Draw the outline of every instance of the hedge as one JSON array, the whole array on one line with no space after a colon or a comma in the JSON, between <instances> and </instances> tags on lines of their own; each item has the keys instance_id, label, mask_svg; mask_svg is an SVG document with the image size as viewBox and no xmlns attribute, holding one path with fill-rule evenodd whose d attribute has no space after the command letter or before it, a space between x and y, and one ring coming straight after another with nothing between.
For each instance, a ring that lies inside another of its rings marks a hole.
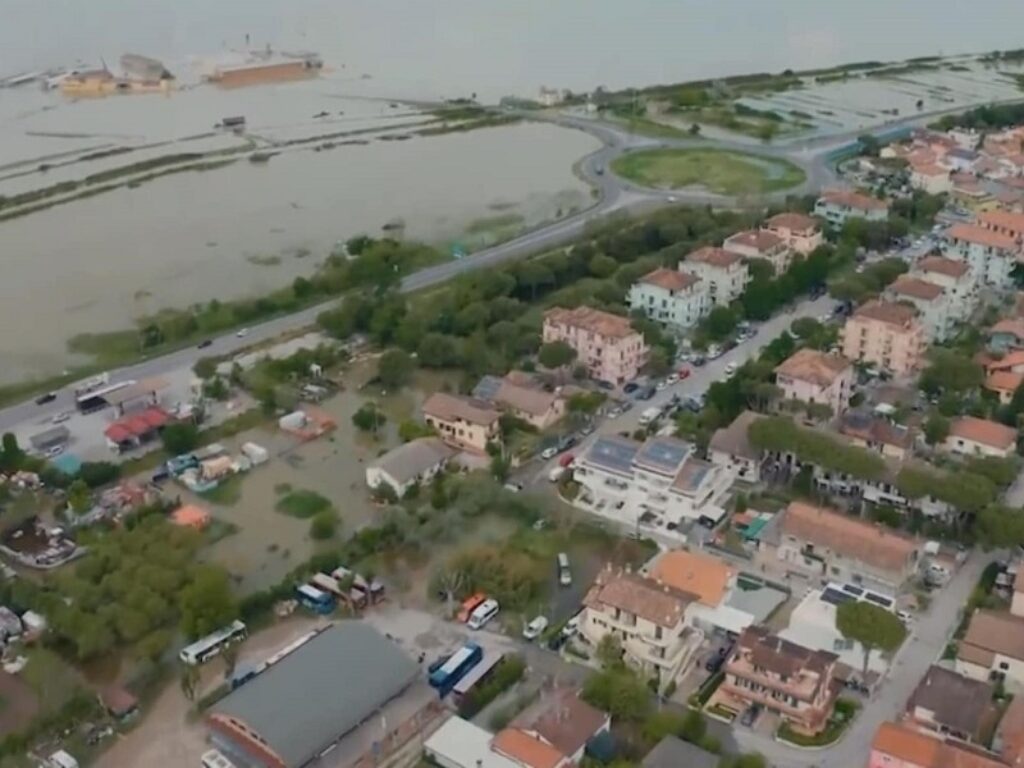
<instances>
[{"instance_id":1,"label":"hedge","mask_svg":"<svg viewBox=\"0 0 1024 768\"><path fill-rule=\"evenodd\" d=\"M485 681L472 688L463 698L459 706L459 716L468 719L476 715L501 694L510 688L523 677L526 665L523 657L516 655L507 655L495 667Z\"/></svg>"}]
</instances>

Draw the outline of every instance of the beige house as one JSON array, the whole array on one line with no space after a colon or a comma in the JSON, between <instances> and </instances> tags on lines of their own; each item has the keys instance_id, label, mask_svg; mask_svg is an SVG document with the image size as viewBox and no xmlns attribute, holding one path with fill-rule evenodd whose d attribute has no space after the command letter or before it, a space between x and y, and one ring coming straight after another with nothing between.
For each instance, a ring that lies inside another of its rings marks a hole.
<instances>
[{"instance_id":1,"label":"beige house","mask_svg":"<svg viewBox=\"0 0 1024 768\"><path fill-rule=\"evenodd\" d=\"M902 304L873 300L863 305L847 321L841 333L841 347L843 356L848 359L878 366L898 376L910 375L920 367L925 349L924 331L915 310Z\"/></svg>"},{"instance_id":2,"label":"beige house","mask_svg":"<svg viewBox=\"0 0 1024 768\"><path fill-rule=\"evenodd\" d=\"M941 342L947 339L953 331L952 303L942 286L922 278L904 275L896 279L886 290L886 297L895 302L903 302L914 306L918 313L918 319L924 328L926 341L931 342Z\"/></svg>"},{"instance_id":3,"label":"beige house","mask_svg":"<svg viewBox=\"0 0 1024 768\"><path fill-rule=\"evenodd\" d=\"M718 703L739 713L756 704L779 716L795 730L812 735L823 730L831 717L840 688L836 675L837 656L829 652L809 649L771 634L765 626L748 627L740 636L735 648L725 665L725 677L715 697Z\"/></svg>"},{"instance_id":4,"label":"beige house","mask_svg":"<svg viewBox=\"0 0 1024 768\"><path fill-rule=\"evenodd\" d=\"M846 410L852 393L855 377L853 365L846 358L803 347L775 368L777 386L781 388L784 398L810 403L828 405L834 415L840 415Z\"/></svg>"},{"instance_id":5,"label":"beige house","mask_svg":"<svg viewBox=\"0 0 1024 768\"><path fill-rule=\"evenodd\" d=\"M978 680L1003 679L1009 689L1019 692L1024 690L1024 618L1007 613L983 609L977 609L972 616L965 635L958 645L955 667L958 673Z\"/></svg>"},{"instance_id":6,"label":"beige house","mask_svg":"<svg viewBox=\"0 0 1024 768\"><path fill-rule=\"evenodd\" d=\"M767 261L772 264L776 275L780 275L788 270L792 257L792 252L786 242L780 237L766 230L747 230L738 232L725 239L721 248L729 252L738 254L746 258L759 258Z\"/></svg>"},{"instance_id":7,"label":"beige house","mask_svg":"<svg viewBox=\"0 0 1024 768\"><path fill-rule=\"evenodd\" d=\"M912 188L934 195L944 194L952 191L953 185L950 170L936 163L921 163L911 166L910 183Z\"/></svg>"},{"instance_id":8,"label":"beige house","mask_svg":"<svg viewBox=\"0 0 1024 768\"><path fill-rule=\"evenodd\" d=\"M943 288L950 301L948 313L951 321L965 321L970 317L978 303L979 297L977 281L970 267L966 262L954 260L939 256L929 256L918 260L911 273Z\"/></svg>"},{"instance_id":9,"label":"beige house","mask_svg":"<svg viewBox=\"0 0 1024 768\"><path fill-rule=\"evenodd\" d=\"M950 452L968 456L983 456L1004 458L1013 454L1016 445L1017 433L1015 429L994 421L968 416L952 419L948 436L943 447Z\"/></svg>"},{"instance_id":10,"label":"beige house","mask_svg":"<svg viewBox=\"0 0 1024 768\"><path fill-rule=\"evenodd\" d=\"M751 444L748 434L750 426L763 416L753 411L745 411L740 414L727 426L714 431L708 447L708 456L713 465L721 467L740 480L753 483L760 481L762 463L764 458L762 451Z\"/></svg>"},{"instance_id":11,"label":"beige house","mask_svg":"<svg viewBox=\"0 0 1024 768\"><path fill-rule=\"evenodd\" d=\"M761 230L777 236L785 242L789 248L798 253L807 255L823 244L824 236L819 221L810 216L796 213L781 213L770 218L762 225Z\"/></svg>"},{"instance_id":12,"label":"beige house","mask_svg":"<svg viewBox=\"0 0 1024 768\"><path fill-rule=\"evenodd\" d=\"M600 572L585 598L580 624L580 632L585 641L595 647L609 634L618 638L622 645L626 661L647 676L657 680L660 690L675 681L685 669L702 642L703 634L687 624L687 609L698 600L697 596L644 576L627 571L615 570L609 566Z\"/></svg>"},{"instance_id":13,"label":"beige house","mask_svg":"<svg viewBox=\"0 0 1024 768\"><path fill-rule=\"evenodd\" d=\"M504 378L492 376L484 376L472 392L474 398L492 403L501 411L509 414L541 430L547 429L564 417L566 410L565 400L558 391L548 391L528 377L512 372Z\"/></svg>"},{"instance_id":14,"label":"beige house","mask_svg":"<svg viewBox=\"0 0 1024 768\"><path fill-rule=\"evenodd\" d=\"M889 207L887 202L852 190L838 189L824 191L815 203L814 214L824 219L835 227L842 227L849 219L857 218L873 221L885 220L888 215Z\"/></svg>"},{"instance_id":15,"label":"beige house","mask_svg":"<svg viewBox=\"0 0 1024 768\"><path fill-rule=\"evenodd\" d=\"M499 421L500 413L488 402L465 396L436 392L427 399L423 406L424 419L429 426L433 427L444 442L459 449L484 454L489 443L501 443L501 434Z\"/></svg>"},{"instance_id":16,"label":"beige house","mask_svg":"<svg viewBox=\"0 0 1024 768\"><path fill-rule=\"evenodd\" d=\"M858 410L844 413L837 425L838 432L849 440L853 445L880 453L884 457L901 461L912 455L915 436L915 432L910 428L895 423L886 418Z\"/></svg>"},{"instance_id":17,"label":"beige house","mask_svg":"<svg viewBox=\"0 0 1024 768\"><path fill-rule=\"evenodd\" d=\"M633 329L628 318L623 317L585 306L581 306L574 309L554 308L545 313L542 338L545 343L563 341L576 351L578 362L584 365L592 378L618 385L635 378L646 361L648 351L641 334Z\"/></svg>"},{"instance_id":18,"label":"beige house","mask_svg":"<svg viewBox=\"0 0 1024 768\"><path fill-rule=\"evenodd\" d=\"M749 270L742 256L719 248L707 246L691 252L679 266L680 271L687 270L704 282L711 304L722 306L730 304L741 296L749 279Z\"/></svg>"}]
</instances>

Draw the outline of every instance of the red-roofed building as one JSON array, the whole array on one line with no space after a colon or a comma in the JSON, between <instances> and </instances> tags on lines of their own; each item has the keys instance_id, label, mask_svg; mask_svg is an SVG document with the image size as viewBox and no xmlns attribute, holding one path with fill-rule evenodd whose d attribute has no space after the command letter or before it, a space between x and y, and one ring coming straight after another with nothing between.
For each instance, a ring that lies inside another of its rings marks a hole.
<instances>
[{"instance_id":1,"label":"red-roofed building","mask_svg":"<svg viewBox=\"0 0 1024 768\"><path fill-rule=\"evenodd\" d=\"M810 253L824 243L824 236L818 220L810 216L797 213L788 212L778 214L765 221L761 230L775 235L780 238L794 251L805 255Z\"/></svg>"},{"instance_id":2,"label":"red-roofed building","mask_svg":"<svg viewBox=\"0 0 1024 768\"><path fill-rule=\"evenodd\" d=\"M631 310L642 310L651 320L680 329L690 328L709 312L712 305L708 290L708 283L690 272L670 269L662 267L646 274L631 286L628 299Z\"/></svg>"},{"instance_id":3,"label":"red-roofed building","mask_svg":"<svg viewBox=\"0 0 1024 768\"><path fill-rule=\"evenodd\" d=\"M1021 254L1020 244L1012 237L976 224L961 224L955 225L948 230L944 253L948 257L968 264L983 284L1009 289L1013 284L1011 274Z\"/></svg>"},{"instance_id":4,"label":"red-roofed building","mask_svg":"<svg viewBox=\"0 0 1024 768\"><path fill-rule=\"evenodd\" d=\"M910 183L912 188L934 195L952 192L953 184L949 170L933 162L911 165Z\"/></svg>"},{"instance_id":5,"label":"red-roofed building","mask_svg":"<svg viewBox=\"0 0 1024 768\"><path fill-rule=\"evenodd\" d=\"M722 246L724 250L737 254L746 258L761 258L772 264L776 275L780 275L788 270L792 256L792 251L785 241L780 237L766 230L747 230L736 233L725 239Z\"/></svg>"},{"instance_id":6,"label":"red-roofed building","mask_svg":"<svg viewBox=\"0 0 1024 768\"><path fill-rule=\"evenodd\" d=\"M697 276L706 284L711 303L725 306L738 299L743 292L749 279L749 270L744 260L739 254L714 247L703 247L688 254L679 266Z\"/></svg>"},{"instance_id":7,"label":"red-roofed building","mask_svg":"<svg viewBox=\"0 0 1024 768\"><path fill-rule=\"evenodd\" d=\"M134 449L157 438L161 429L172 420L170 415L159 406L150 406L143 410L121 418L111 423L104 431L108 446L114 451L118 453Z\"/></svg>"},{"instance_id":8,"label":"red-roofed building","mask_svg":"<svg viewBox=\"0 0 1024 768\"><path fill-rule=\"evenodd\" d=\"M836 228L842 227L850 218L859 218L871 221L882 221L888 217L889 208L888 203L873 197L849 190L834 189L824 191L815 203L814 214L824 219Z\"/></svg>"}]
</instances>

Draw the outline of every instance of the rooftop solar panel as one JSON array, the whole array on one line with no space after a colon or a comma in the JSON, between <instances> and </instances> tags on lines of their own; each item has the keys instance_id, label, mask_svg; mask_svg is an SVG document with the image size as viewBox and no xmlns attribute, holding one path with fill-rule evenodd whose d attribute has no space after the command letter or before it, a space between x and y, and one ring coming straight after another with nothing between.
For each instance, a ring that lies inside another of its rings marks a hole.
<instances>
[{"instance_id":1,"label":"rooftop solar panel","mask_svg":"<svg viewBox=\"0 0 1024 768\"><path fill-rule=\"evenodd\" d=\"M637 442L621 438L607 437L600 437L592 446L586 454L585 461L610 470L622 473L629 473L632 468L632 462L638 451L640 446Z\"/></svg>"}]
</instances>

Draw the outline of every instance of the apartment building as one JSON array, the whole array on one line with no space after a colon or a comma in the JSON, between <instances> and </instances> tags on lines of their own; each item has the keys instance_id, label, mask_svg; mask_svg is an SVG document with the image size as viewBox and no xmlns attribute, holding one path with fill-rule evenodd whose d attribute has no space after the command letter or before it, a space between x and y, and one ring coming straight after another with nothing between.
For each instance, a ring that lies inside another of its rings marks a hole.
<instances>
[{"instance_id":1,"label":"apartment building","mask_svg":"<svg viewBox=\"0 0 1024 768\"><path fill-rule=\"evenodd\" d=\"M441 392L435 392L425 402L422 409L425 422L437 431L438 435L445 443L459 449L482 454L486 452L489 443L501 443L501 434L499 421L500 413L488 402L469 397Z\"/></svg>"},{"instance_id":2,"label":"apartment building","mask_svg":"<svg viewBox=\"0 0 1024 768\"><path fill-rule=\"evenodd\" d=\"M726 514L721 504L735 477L728 469L698 458L693 444L673 437L653 437L642 443L618 436L600 436L576 461L572 477L581 487L575 502L580 507L631 525L679 523L685 520L704 520L716 522Z\"/></svg>"},{"instance_id":3,"label":"apartment building","mask_svg":"<svg viewBox=\"0 0 1024 768\"><path fill-rule=\"evenodd\" d=\"M950 302L941 286L921 278L905 275L896 279L886 290L885 294L887 299L893 302L904 302L912 305L917 309L919 321L922 325L927 343L945 341L953 332L953 324L950 315Z\"/></svg>"},{"instance_id":4,"label":"apartment building","mask_svg":"<svg viewBox=\"0 0 1024 768\"><path fill-rule=\"evenodd\" d=\"M649 319L680 330L691 328L710 311L712 304L706 282L690 272L665 268L659 268L643 276L631 286L627 301L632 310L641 310Z\"/></svg>"},{"instance_id":5,"label":"apartment building","mask_svg":"<svg viewBox=\"0 0 1024 768\"><path fill-rule=\"evenodd\" d=\"M957 672L977 680L1002 680L1008 689L1019 694L1024 692L1024 618L1008 613L985 609L978 609L972 614L966 633L958 644L955 668Z\"/></svg>"},{"instance_id":6,"label":"apartment building","mask_svg":"<svg viewBox=\"0 0 1024 768\"><path fill-rule=\"evenodd\" d=\"M754 411L744 411L728 425L715 431L708 445L708 455L712 463L723 468L740 480L752 483L760 482L761 468L764 458L763 452L752 445L749 439L749 427L762 416Z\"/></svg>"},{"instance_id":7,"label":"apartment building","mask_svg":"<svg viewBox=\"0 0 1024 768\"><path fill-rule=\"evenodd\" d=\"M910 184L912 188L933 195L945 194L951 192L953 188L953 184L950 170L934 162L911 165Z\"/></svg>"},{"instance_id":8,"label":"apartment building","mask_svg":"<svg viewBox=\"0 0 1024 768\"><path fill-rule=\"evenodd\" d=\"M576 350L578 362L584 365L592 378L614 384L621 384L635 378L646 361L647 351L642 335L633 329L627 318L584 306L573 309L556 308L546 311L542 333L544 343L563 341Z\"/></svg>"},{"instance_id":9,"label":"apartment building","mask_svg":"<svg viewBox=\"0 0 1024 768\"><path fill-rule=\"evenodd\" d=\"M743 258L739 254L715 247L708 246L689 253L680 264L679 269L691 272L703 281L707 288L709 299L712 305L725 306L738 299L742 294L749 280L749 270Z\"/></svg>"},{"instance_id":10,"label":"apartment building","mask_svg":"<svg viewBox=\"0 0 1024 768\"><path fill-rule=\"evenodd\" d=\"M645 568L645 573L658 582L695 596L696 601L688 607L688 618L692 625L706 632L741 632L756 621L755 615L741 607L743 601L736 599L737 570L711 554L674 549L657 555Z\"/></svg>"},{"instance_id":11,"label":"apartment building","mask_svg":"<svg viewBox=\"0 0 1024 768\"><path fill-rule=\"evenodd\" d=\"M922 554L922 542L912 536L830 509L799 502L790 502L778 525L776 540L769 543L763 555L783 562L787 568L828 581L853 582L895 594L915 576L919 568Z\"/></svg>"},{"instance_id":12,"label":"apartment building","mask_svg":"<svg viewBox=\"0 0 1024 768\"><path fill-rule=\"evenodd\" d=\"M841 348L843 356L849 359L877 366L898 376L912 375L920 366L926 345L923 327L917 318L916 310L900 304L876 300L872 300L861 306L846 322L841 333Z\"/></svg>"},{"instance_id":13,"label":"apartment building","mask_svg":"<svg viewBox=\"0 0 1024 768\"><path fill-rule=\"evenodd\" d=\"M641 671L644 676L655 679L662 690L677 679L686 669L702 642L703 633L687 624L687 608L696 601L696 596L627 570L614 569L609 565L600 572L584 599L579 631L584 641L596 648L604 637L610 634L618 638L622 645L626 662Z\"/></svg>"},{"instance_id":14,"label":"apartment building","mask_svg":"<svg viewBox=\"0 0 1024 768\"><path fill-rule=\"evenodd\" d=\"M821 226L817 219L803 214L793 213L781 213L770 218L763 223L761 230L777 236L785 242L790 249L797 253L807 255L823 244L824 238Z\"/></svg>"},{"instance_id":15,"label":"apartment building","mask_svg":"<svg viewBox=\"0 0 1024 768\"><path fill-rule=\"evenodd\" d=\"M888 203L873 197L849 190L825 190L815 203L814 210L815 215L822 218L835 228L841 228L849 219L858 218L870 221L881 221L887 219L889 212Z\"/></svg>"},{"instance_id":16,"label":"apartment building","mask_svg":"<svg viewBox=\"0 0 1024 768\"><path fill-rule=\"evenodd\" d=\"M778 715L795 730L807 734L815 734L823 730L831 717L841 684L835 676L838 657L829 651L811 650L773 635L765 626L748 627L740 636L734 649L724 667L725 677L716 695L719 703L741 712L755 703Z\"/></svg>"},{"instance_id":17,"label":"apartment building","mask_svg":"<svg viewBox=\"0 0 1024 768\"><path fill-rule=\"evenodd\" d=\"M744 230L736 233L725 239L721 248L729 252L734 253L748 259L757 258L765 260L771 264L776 275L781 275L787 271L791 263L793 252L782 238L766 230Z\"/></svg>"},{"instance_id":18,"label":"apartment building","mask_svg":"<svg viewBox=\"0 0 1024 768\"><path fill-rule=\"evenodd\" d=\"M967 456L976 456L1005 458L1013 454L1016 448L1017 432L1014 428L989 420L968 416L964 416L951 420L949 433L943 446L949 452Z\"/></svg>"},{"instance_id":19,"label":"apartment building","mask_svg":"<svg viewBox=\"0 0 1024 768\"><path fill-rule=\"evenodd\" d=\"M846 410L852 393L855 380L855 371L850 361L839 355L834 355L807 348L799 350L775 368L776 384L782 391L785 399L828 405L834 415L842 414Z\"/></svg>"},{"instance_id":20,"label":"apartment building","mask_svg":"<svg viewBox=\"0 0 1024 768\"><path fill-rule=\"evenodd\" d=\"M911 275L921 278L941 287L945 292L949 301L948 314L951 322L968 321L978 304L979 300L978 282L975 274L966 262L954 260L939 256L928 256L918 261L911 271Z\"/></svg>"},{"instance_id":21,"label":"apartment building","mask_svg":"<svg viewBox=\"0 0 1024 768\"><path fill-rule=\"evenodd\" d=\"M994 210L979 214L977 218L978 225L986 229L1010 238L1019 244L1024 242L1024 213L1001 210Z\"/></svg>"},{"instance_id":22,"label":"apartment building","mask_svg":"<svg viewBox=\"0 0 1024 768\"><path fill-rule=\"evenodd\" d=\"M944 255L949 258L967 263L971 268L981 284L1006 289L1013 287L1012 272L1020 255L1020 246L1013 237L975 224L958 223L947 231L943 251Z\"/></svg>"}]
</instances>

